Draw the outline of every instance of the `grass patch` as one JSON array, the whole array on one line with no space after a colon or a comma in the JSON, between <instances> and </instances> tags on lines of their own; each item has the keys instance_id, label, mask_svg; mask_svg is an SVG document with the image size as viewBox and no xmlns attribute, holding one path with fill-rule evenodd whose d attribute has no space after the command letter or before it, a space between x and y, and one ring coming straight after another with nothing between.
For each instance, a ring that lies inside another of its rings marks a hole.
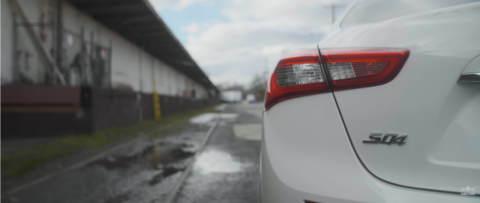
<instances>
[{"instance_id":1,"label":"grass patch","mask_svg":"<svg viewBox=\"0 0 480 203\"><path fill-rule=\"evenodd\" d=\"M201 110L189 111L165 117L159 120L149 120L126 126L122 126L110 127L91 134L76 134L68 135L57 140L52 141L46 145L14 151L7 154L2 154L1 159L1 177L4 178L19 176L31 170L35 167L39 165L58 158L63 157L77 153L82 150L96 148L131 137L137 136L141 133L149 133L156 129L156 133L161 132L165 132L165 129L158 129L170 124L179 123L193 116L208 112L213 112L215 107L211 106Z\"/></svg>"}]
</instances>

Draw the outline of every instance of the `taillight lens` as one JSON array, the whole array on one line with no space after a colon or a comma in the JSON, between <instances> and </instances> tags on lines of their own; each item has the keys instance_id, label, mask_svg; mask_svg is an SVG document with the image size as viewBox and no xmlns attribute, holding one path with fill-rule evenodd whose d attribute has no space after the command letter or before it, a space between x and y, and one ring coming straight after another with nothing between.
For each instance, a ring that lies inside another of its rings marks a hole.
<instances>
[{"instance_id":1,"label":"taillight lens","mask_svg":"<svg viewBox=\"0 0 480 203\"><path fill-rule=\"evenodd\" d=\"M278 102L291 98L296 97L327 92L329 91L326 85L322 72L321 64L318 55L318 50L308 50L296 52L281 60L272 74L270 78L267 90L265 104L265 108L268 109Z\"/></svg>"},{"instance_id":2,"label":"taillight lens","mask_svg":"<svg viewBox=\"0 0 480 203\"><path fill-rule=\"evenodd\" d=\"M332 88L334 91L373 86L384 84L389 82L394 79L402 67L409 54L408 50L402 49L326 49L322 51L322 58L327 67L328 72L330 76Z\"/></svg>"},{"instance_id":3,"label":"taillight lens","mask_svg":"<svg viewBox=\"0 0 480 203\"><path fill-rule=\"evenodd\" d=\"M280 61L270 78L266 94L265 107L267 110L275 104L281 101L291 98L327 92L331 91L326 81L331 85L333 91L373 86L384 84L389 82L395 78L409 55L409 51L405 49L322 49L322 57L319 57L318 50L312 50L296 52ZM326 78L322 72L328 73ZM322 64L326 64L325 70Z\"/></svg>"}]
</instances>

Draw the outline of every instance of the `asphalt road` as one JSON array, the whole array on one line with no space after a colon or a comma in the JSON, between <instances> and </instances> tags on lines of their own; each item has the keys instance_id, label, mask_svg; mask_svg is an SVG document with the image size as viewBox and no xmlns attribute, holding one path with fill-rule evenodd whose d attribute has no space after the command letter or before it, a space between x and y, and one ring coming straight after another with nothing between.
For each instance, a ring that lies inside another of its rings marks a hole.
<instances>
[{"instance_id":1,"label":"asphalt road","mask_svg":"<svg viewBox=\"0 0 480 203\"><path fill-rule=\"evenodd\" d=\"M165 202L175 187L179 183L183 172L188 165L193 164L192 171L182 183L180 189L173 202L257 202L258 186L259 155L260 151L262 104L229 104L222 113L202 115L169 131L167 137L159 138L141 138L125 147L76 169L63 173L52 178L12 194L2 195L2 202L40 202L44 203L85 202L99 203L142 202ZM203 150L199 152L200 144L212 125L214 116L221 118ZM198 153L197 158L193 161L195 153Z\"/></svg>"},{"instance_id":2,"label":"asphalt road","mask_svg":"<svg viewBox=\"0 0 480 203\"><path fill-rule=\"evenodd\" d=\"M260 139L261 139L261 115L262 105L242 104L244 105L230 105L226 110L227 113L236 113L238 116L230 122L223 119L211 137L206 147L201 153L194 166L193 172L185 182L176 202L182 203L193 202L229 202L233 203L250 202L248 203L257 202L258 195Z\"/></svg>"}]
</instances>

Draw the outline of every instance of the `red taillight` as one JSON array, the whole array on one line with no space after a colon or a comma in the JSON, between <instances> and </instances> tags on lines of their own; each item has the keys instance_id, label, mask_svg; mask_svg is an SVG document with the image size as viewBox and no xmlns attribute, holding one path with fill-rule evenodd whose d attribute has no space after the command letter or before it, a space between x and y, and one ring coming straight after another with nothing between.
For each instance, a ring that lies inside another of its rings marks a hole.
<instances>
[{"instance_id":1,"label":"red taillight","mask_svg":"<svg viewBox=\"0 0 480 203\"><path fill-rule=\"evenodd\" d=\"M297 52L281 60L272 74L270 78L267 90L265 104L265 108L268 109L278 102L291 98L296 97L328 92L329 90L326 85L322 72L317 50L310 50L308 51Z\"/></svg>"},{"instance_id":2,"label":"red taillight","mask_svg":"<svg viewBox=\"0 0 480 203\"><path fill-rule=\"evenodd\" d=\"M373 86L384 84L389 82L394 79L399 72L407 58L410 51L403 49L326 49L322 51L322 60L327 66L327 68L333 91Z\"/></svg>"},{"instance_id":3,"label":"red taillight","mask_svg":"<svg viewBox=\"0 0 480 203\"><path fill-rule=\"evenodd\" d=\"M291 98L327 92L330 91L325 81L328 81L334 91L373 86L384 84L390 82L398 74L409 54L408 50L401 49L322 49L322 57L318 57L318 51L316 50L297 52L281 60L277 66L269 81L266 95L265 106L267 110L275 104L281 101ZM329 75L326 78L325 73Z\"/></svg>"}]
</instances>

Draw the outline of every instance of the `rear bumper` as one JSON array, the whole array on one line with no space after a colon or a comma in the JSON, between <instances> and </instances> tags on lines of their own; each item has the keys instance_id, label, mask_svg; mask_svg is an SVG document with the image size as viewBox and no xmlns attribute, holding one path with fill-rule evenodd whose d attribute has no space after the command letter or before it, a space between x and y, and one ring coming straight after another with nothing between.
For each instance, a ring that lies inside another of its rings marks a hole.
<instances>
[{"instance_id":1,"label":"rear bumper","mask_svg":"<svg viewBox=\"0 0 480 203\"><path fill-rule=\"evenodd\" d=\"M478 197L472 197L432 192L396 186L377 179L367 172L358 160L351 146L336 107L332 95L328 94L323 94L304 97L281 102L263 114L264 131L262 144L260 198L262 203L295 202L299 203L305 200L324 203L337 202L467 202L478 202Z\"/></svg>"},{"instance_id":2,"label":"rear bumper","mask_svg":"<svg viewBox=\"0 0 480 203\"><path fill-rule=\"evenodd\" d=\"M301 203L305 200L322 203L338 203L369 202L384 202L407 203L416 202L449 203L453 202L460 203L471 203L478 202L478 197L472 197L417 190L395 186L378 180L371 176L364 176L363 185L358 188L351 187L351 185L358 185L358 181L351 181L343 179L337 175L332 174L332 176L339 177L339 181L333 182L318 182L326 187L334 188L343 194L340 195L336 193L332 194L319 190L313 193L296 189L294 186L287 182L283 182L281 177L277 176L264 145L262 145L261 172L260 196L259 198L261 203L273 203L290 202ZM292 171L291 177L297 177L301 171ZM309 186L310 182L305 182L305 186ZM316 174L301 174L304 175L310 175L314 176ZM340 187L336 186L343 185Z\"/></svg>"}]
</instances>

